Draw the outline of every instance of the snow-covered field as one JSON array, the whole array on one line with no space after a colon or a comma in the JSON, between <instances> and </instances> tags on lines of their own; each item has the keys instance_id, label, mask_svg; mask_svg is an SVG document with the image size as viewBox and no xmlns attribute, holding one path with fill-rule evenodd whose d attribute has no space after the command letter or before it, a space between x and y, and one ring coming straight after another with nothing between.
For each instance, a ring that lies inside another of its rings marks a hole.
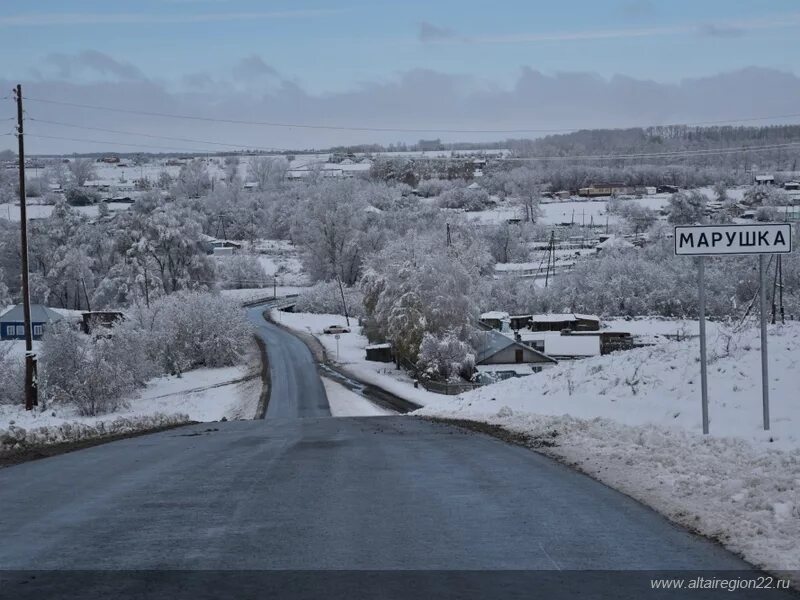
<instances>
[{"instance_id":1,"label":"snow-covered field","mask_svg":"<svg viewBox=\"0 0 800 600\"><path fill-rule=\"evenodd\" d=\"M540 204L542 215L537 222L548 225L569 224L603 226L608 222L609 225L618 225L622 220L616 215L607 214L608 199L596 200L585 200L572 200L557 202L549 202ZM466 213L468 218L483 224L493 224L520 217L520 208L511 202L506 202L493 209ZM664 207L669 202L669 194L658 194L630 200L657 211Z\"/></svg>"},{"instance_id":2,"label":"snow-covered field","mask_svg":"<svg viewBox=\"0 0 800 600\"><path fill-rule=\"evenodd\" d=\"M275 321L291 329L313 335L321 342L327 353L329 359L339 364L356 377L367 383L373 384L402 398L421 405L435 404L445 397L425 390L421 387L415 389L414 382L403 370L399 370L391 363L367 361L365 349L369 342L360 332L356 319L350 318L351 333L340 334L338 342L334 335L324 334L322 329L331 325L346 325L345 317L340 315L297 313L291 313L274 310L270 313Z\"/></svg>"},{"instance_id":3,"label":"snow-covered field","mask_svg":"<svg viewBox=\"0 0 800 600\"><path fill-rule=\"evenodd\" d=\"M27 219L43 219L49 217L53 209L52 205L28 203L26 209ZM20 208L18 203L2 203L0 206L0 218L4 218L13 222L20 222ZM89 206L78 206L72 208L77 211L91 218L97 217L99 213L98 205L91 205ZM111 211L118 211L127 210L131 205L127 203L120 203L110 202L106 204Z\"/></svg>"},{"instance_id":4,"label":"snow-covered field","mask_svg":"<svg viewBox=\"0 0 800 600\"><path fill-rule=\"evenodd\" d=\"M494 384L457 397L446 398L414 414L491 422L546 442L539 450L575 466L609 485L645 502L675 521L715 539L754 564L772 570L800 570L800 405L797 391L800 380L800 323L770 327L770 359L771 431L762 430L760 383L760 343L757 329L749 329L729 340L723 335L709 337L709 407L711 436L702 435L697 339L669 343L561 365L538 374Z\"/></svg>"}]
</instances>

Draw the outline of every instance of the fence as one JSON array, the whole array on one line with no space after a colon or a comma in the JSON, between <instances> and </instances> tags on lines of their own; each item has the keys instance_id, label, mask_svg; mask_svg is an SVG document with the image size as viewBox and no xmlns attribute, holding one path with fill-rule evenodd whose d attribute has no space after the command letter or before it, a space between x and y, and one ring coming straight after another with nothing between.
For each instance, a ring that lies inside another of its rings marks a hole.
<instances>
[{"instance_id":1,"label":"fence","mask_svg":"<svg viewBox=\"0 0 800 600\"><path fill-rule=\"evenodd\" d=\"M456 395L473 390L482 386L478 383L464 382L453 383L447 382L420 381L420 385L428 391L446 395Z\"/></svg>"}]
</instances>

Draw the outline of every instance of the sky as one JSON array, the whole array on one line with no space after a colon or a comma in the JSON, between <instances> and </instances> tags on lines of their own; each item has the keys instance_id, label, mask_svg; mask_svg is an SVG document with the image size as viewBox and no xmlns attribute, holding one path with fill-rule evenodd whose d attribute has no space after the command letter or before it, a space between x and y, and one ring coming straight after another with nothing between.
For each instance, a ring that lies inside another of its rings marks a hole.
<instances>
[{"instance_id":1,"label":"sky","mask_svg":"<svg viewBox=\"0 0 800 600\"><path fill-rule=\"evenodd\" d=\"M133 133L264 147L305 148L348 143L411 141L438 137L450 142L539 136L552 130L712 121L799 114L800 5L794 0L560 0L495 1L345 0L140 0L136 2L85 0L6 0L0 4L0 85L7 91L16 83L23 84L33 153L103 150L112 142L144 146L170 145L206 149L212 145L147 138ZM224 123L108 111L57 104L53 101L156 113L245 121ZM342 127L350 130L268 126L263 123ZM10 98L0 105L0 119L15 114ZM13 136L0 136L1 147L12 147ZM777 118L762 122L800 122L797 118ZM96 129L125 130L125 135Z\"/></svg>"}]
</instances>

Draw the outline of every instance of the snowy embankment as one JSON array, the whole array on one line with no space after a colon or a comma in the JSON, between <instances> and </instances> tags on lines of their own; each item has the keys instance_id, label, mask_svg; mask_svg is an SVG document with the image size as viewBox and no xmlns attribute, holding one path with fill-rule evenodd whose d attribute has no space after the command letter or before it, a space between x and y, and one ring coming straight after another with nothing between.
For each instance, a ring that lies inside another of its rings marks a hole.
<instances>
[{"instance_id":1,"label":"snowy embankment","mask_svg":"<svg viewBox=\"0 0 800 600\"><path fill-rule=\"evenodd\" d=\"M757 328L732 336L720 334L709 337L709 407L711 436L702 435L698 340L672 342L558 366L538 374L494 384L419 410L413 414L488 422L530 437L534 446L649 505L676 522L720 542L755 565L774 571L800 570L800 406L797 400L800 380L800 324L770 327L769 341L770 359L771 431L762 431L760 342Z\"/></svg>"},{"instance_id":2,"label":"snowy embankment","mask_svg":"<svg viewBox=\"0 0 800 600\"><path fill-rule=\"evenodd\" d=\"M321 377L324 385L332 416L341 417L383 416L397 414L374 404L363 397L340 384L325 377Z\"/></svg>"},{"instance_id":3,"label":"snowy embankment","mask_svg":"<svg viewBox=\"0 0 800 600\"><path fill-rule=\"evenodd\" d=\"M357 319L351 318L349 326L351 332L340 334L338 341L334 335L323 334L323 329L332 325L347 326L345 317L341 315L325 314L293 313L274 310L270 313L274 321L290 329L311 335L318 339L325 349L328 359L342 367L357 379L385 390L408 401L421 405L434 405L445 397L428 391L420 387L415 389L413 380L403 369L397 369L393 363L385 363L366 360L366 347L370 344L365 336L361 335Z\"/></svg>"},{"instance_id":4,"label":"snowy embankment","mask_svg":"<svg viewBox=\"0 0 800 600\"><path fill-rule=\"evenodd\" d=\"M204 422L253 418L256 412L262 384L260 376L260 361L257 348L253 346L248 351L245 364L235 367L197 369L183 373L181 377L171 376L158 377L149 381L144 389L127 401L127 408L112 413L94 416L80 416L72 406L40 406L29 412L19 405L0 405L0 453L26 446L40 446L143 431L194 421Z\"/></svg>"}]
</instances>

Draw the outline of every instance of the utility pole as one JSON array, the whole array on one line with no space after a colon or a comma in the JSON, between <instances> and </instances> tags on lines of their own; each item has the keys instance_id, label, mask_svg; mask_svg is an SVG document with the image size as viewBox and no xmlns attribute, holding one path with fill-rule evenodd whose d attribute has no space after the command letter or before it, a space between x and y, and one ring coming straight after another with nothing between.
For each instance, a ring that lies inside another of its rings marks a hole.
<instances>
[{"instance_id":1,"label":"utility pole","mask_svg":"<svg viewBox=\"0 0 800 600\"><path fill-rule=\"evenodd\" d=\"M23 112L22 86L18 84L14 90L17 107L17 126L19 173L20 216L21 262L22 280L22 295L24 318L26 352L25 357L25 410L31 410L38 405L38 399L36 375L36 359L33 351L30 297L29 291L28 252L26 202Z\"/></svg>"}]
</instances>

